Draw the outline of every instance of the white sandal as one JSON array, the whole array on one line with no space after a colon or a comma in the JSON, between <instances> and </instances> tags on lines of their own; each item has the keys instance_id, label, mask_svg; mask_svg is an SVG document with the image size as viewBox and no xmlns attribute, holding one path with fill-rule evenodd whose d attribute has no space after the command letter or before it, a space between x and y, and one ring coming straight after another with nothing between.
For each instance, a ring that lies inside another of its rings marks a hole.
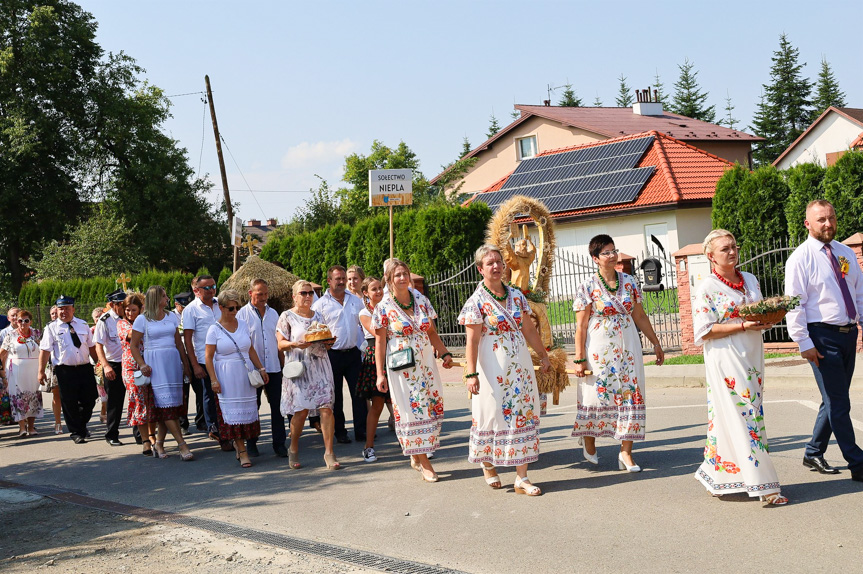
<instances>
[{"instance_id":1,"label":"white sandal","mask_svg":"<svg viewBox=\"0 0 863 574\"><path fill-rule=\"evenodd\" d=\"M498 475L494 466L487 466L483 463L481 463L481 467L485 478L485 482L493 489L500 489L502 485L500 478Z\"/></svg>"},{"instance_id":2,"label":"white sandal","mask_svg":"<svg viewBox=\"0 0 863 574\"><path fill-rule=\"evenodd\" d=\"M759 496L760 501L765 502L765 506L781 506L785 505L789 503L789 498L782 496L779 492L767 495Z\"/></svg>"},{"instance_id":3,"label":"white sandal","mask_svg":"<svg viewBox=\"0 0 863 574\"><path fill-rule=\"evenodd\" d=\"M517 494L525 494L529 496L539 496L543 493L540 488L530 483L529 479L526 477L523 478L517 477L514 484L514 489Z\"/></svg>"}]
</instances>

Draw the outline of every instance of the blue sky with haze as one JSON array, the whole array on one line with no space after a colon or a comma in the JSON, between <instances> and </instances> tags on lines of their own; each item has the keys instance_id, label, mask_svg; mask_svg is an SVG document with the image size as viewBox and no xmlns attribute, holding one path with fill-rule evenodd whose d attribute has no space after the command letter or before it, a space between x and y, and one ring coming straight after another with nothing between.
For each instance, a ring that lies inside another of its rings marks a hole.
<instances>
[{"instance_id":1,"label":"blue sky with haze","mask_svg":"<svg viewBox=\"0 0 863 574\"><path fill-rule=\"evenodd\" d=\"M606 106L613 106L621 72L633 88L647 88L657 70L669 93L685 57L695 63L701 85L721 116L727 91L745 130L751 120L781 32L785 32L805 63L804 74L815 80L822 55L830 62L851 107L863 107L863 67L860 62L859 24L863 19L863 2L840 1L827 4L801 1L649 2L464 1L271 2L85 0L78 2L99 21L98 40L106 51L125 51L147 70L144 77L170 95L203 91L205 74L210 74L220 129L234 159L225 152L232 200L240 202L239 215L245 219L275 217L285 222L317 185L316 173L338 187L345 154L367 153L374 138L392 147L403 139L419 156L423 173L430 178L459 153L464 135L475 146L483 141L492 112L503 126L509 123L514 103L541 104L547 87L571 83L587 106L598 96ZM222 197L210 118L199 95L172 97L174 105L165 129L188 150L191 165L216 181L213 202ZM248 189L280 192L249 193Z\"/></svg>"}]
</instances>

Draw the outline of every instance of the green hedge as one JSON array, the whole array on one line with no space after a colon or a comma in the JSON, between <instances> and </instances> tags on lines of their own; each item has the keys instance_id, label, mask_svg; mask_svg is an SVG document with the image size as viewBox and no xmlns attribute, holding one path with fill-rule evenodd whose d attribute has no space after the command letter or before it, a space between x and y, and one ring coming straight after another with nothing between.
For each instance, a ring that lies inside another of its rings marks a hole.
<instances>
[{"instance_id":1,"label":"green hedge","mask_svg":"<svg viewBox=\"0 0 863 574\"><path fill-rule=\"evenodd\" d=\"M35 283L26 283L22 288L18 298L18 305L29 308L37 305L52 306L61 294L71 296L83 303L104 302L106 294L116 290L119 286L116 282L116 277L98 277L84 280L80 279L61 281L48 280ZM189 291L193 275L189 273L175 272L163 272L150 270L145 272L132 276L128 288L144 293L152 285L163 285L171 298L178 293Z\"/></svg>"},{"instance_id":2,"label":"green hedge","mask_svg":"<svg viewBox=\"0 0 863 574\"><path fill-rule=\"evenodd\" d=\"M261 253L261 259L278 262L295 275L325 285L326 270L332 265L359 265L370 275L381 276L384 259L389 258L389 232L388 215L383 213L378 216L360 221L353 227L339 222L314 231L272 240L265 245ZM413 272L425 276L447 270L462 261L483 243L487 224L491 217L491 211L487 205L478 202L465 207L431 207L415 210L396 210L394 216L394 248L395 256L408 262Z\"/></svg>"}]
</instances>

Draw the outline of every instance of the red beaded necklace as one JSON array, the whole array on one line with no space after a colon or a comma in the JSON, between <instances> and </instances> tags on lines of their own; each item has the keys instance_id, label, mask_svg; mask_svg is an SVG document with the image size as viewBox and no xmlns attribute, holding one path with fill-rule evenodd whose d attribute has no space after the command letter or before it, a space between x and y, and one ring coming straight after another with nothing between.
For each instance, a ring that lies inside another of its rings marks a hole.
<instances>
[{"instance_id":1,"label":"red beaded necklace","mask_svg":"<svg viewBox=\"0 0 863 574\"><path fill-rule=\"evenodd\" d=\"M735 269L735 272L740 280L739 283L733 283L729 281L719 274L715 268L713 270L714 275L723 283L729 287L742 292L744 289L745 280L739 270Z\"/></svg>"}]
</instances>

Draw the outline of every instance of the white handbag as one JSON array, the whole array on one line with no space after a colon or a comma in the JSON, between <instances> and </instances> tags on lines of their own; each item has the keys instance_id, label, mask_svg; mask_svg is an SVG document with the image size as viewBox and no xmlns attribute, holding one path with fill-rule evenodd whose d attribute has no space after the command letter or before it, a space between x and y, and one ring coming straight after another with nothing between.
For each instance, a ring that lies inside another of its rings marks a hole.
<instances>
[{"instance_id":1,"label":"white handbag","mask_svg":"<svg viewBox=\"0 0 863 574\"><path fill-rule=\"evenodd\" d=\"M252 387L257 388L263 387L265 383L260 372L253 367L249 369L248 361L244 356L236 342L227 330L221 324L219 326L229 338L236 348L237 352L246 364L248 377L250 383Z\"/></svg>"},{"instance_id":2,"label":"white handbag","mask_svg":"<svg viewBox=\"0 0 863 574\"><path fill-rule=\"evenodd\" d=\"M140 370L133 371L133 382L137 387L141 387L146 386L151 384L151 380L149 376L145 376Z\"/></svg>"}]
</instances>

